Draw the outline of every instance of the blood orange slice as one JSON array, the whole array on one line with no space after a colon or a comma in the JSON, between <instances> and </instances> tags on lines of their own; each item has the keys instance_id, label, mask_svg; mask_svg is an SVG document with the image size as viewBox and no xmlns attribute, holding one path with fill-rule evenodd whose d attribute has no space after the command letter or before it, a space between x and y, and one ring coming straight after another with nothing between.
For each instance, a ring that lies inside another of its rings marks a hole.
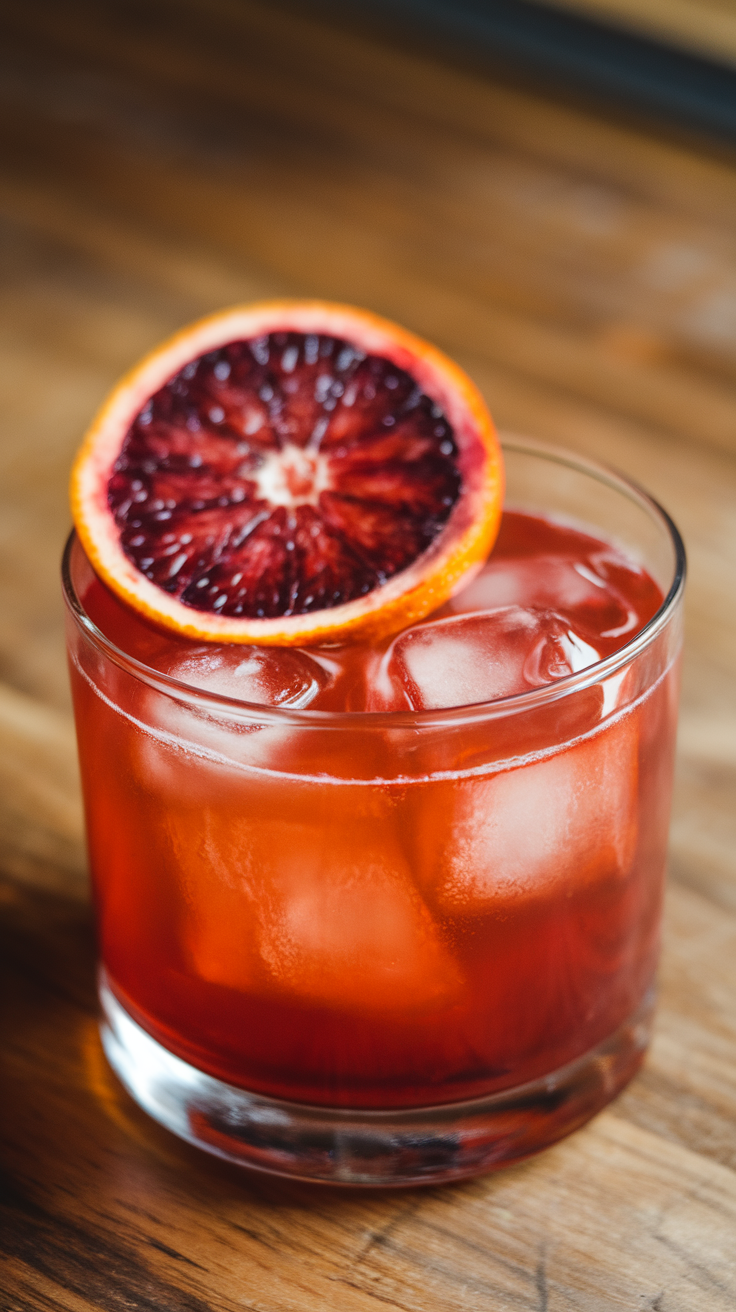
<instances>
[{"instance_id":1,"label":"blood orange slice","mask_svg":"<svg viewBox=\"0 0 736 1312\"><path fill-rule=\"evenodd\" d=\"M116 593L151 621L202 640L297 646L383 635L424 617L455 591L461 579L487 556L498 529L502 497L502 464L493 425L478 391L464 373L438 350L405 330L364 311L327 302L265 302L222 312L189 326L142 361L114 390L91 427L72 470L71 495L75 527L95 570Z\"/></svg>"}]
</instances>

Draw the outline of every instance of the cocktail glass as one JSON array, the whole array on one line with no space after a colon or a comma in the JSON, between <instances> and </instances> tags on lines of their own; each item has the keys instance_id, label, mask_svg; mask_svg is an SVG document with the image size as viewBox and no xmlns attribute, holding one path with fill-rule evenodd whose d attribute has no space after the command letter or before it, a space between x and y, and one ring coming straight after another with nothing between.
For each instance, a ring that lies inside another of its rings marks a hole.
<instances>
[{"instance_id":1,"label":"cocktail glass","mask_svg":"<svg viewBox=\"0 0 736 1312\"><path fill-rule=\"evenodd\" d=\"M640 1066L650 1035L659 940L676 717L685 557L679 533L662 508L626 479L591 461L528 439L505 439L509 505L581 525L618 546L650 573L665 598L653 619L612 657L532 691L451 710L377 713L326 712L250 704L203 690L149 668L109 641L84 610L92 571L73 535L63 560L69 649L101 960L102 1042L112 1067L136 1102L175 1134L223 1158L283 1175L338 1183L388 1185L449 1180L510 1163L539 1150L581 1125L616 1095Z\"/></svg>"}]
</instances>

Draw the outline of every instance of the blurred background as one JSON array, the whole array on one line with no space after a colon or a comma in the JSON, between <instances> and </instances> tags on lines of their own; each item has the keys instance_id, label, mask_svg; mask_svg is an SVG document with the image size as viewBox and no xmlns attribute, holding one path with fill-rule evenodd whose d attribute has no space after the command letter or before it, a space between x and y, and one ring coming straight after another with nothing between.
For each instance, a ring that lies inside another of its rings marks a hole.
<instances>
[{"instance_id":1,"label":"blurred background","mask_svg":"<svg viewBox=\"0 0 736 1312\"><path fill-rule=\"evenodd\" d=\"M245 1306L247 1282L263 1271L268 1308L471 1307L732 1308L736 1145L736 361L736 0L70 0L2 0L0 27L0 985L6 1019L0 1155L13 1181L1 1229L18 1308L196 1309ZM107 1073L98 1047L81 810L64 657L58 566L69 523L66 485L73 452L109 388L132 362L188 320L236 301L298 294L354 301L402 322L453 354L479 383L501 428L532 433L616 465L654 492L681 525L690 555L683 707L657 1031L645 1068L612 1110L552 1154L497 1178L418 1199L389 1202L284 1204L283 1186L233 1184L135 1114ZM515 1292L510 1302L467 1275L476 1269ZM592 1221L587 1248L575 1226L583 1213ZM203 1267L170 1247L196 1251Z\"/></svg>"},{"instance_id":2,"label":"blurred background","mask_svg":"<svg viewBox=\"0 0 736 1312\"><path fill-rule=\"evenodd\" d=\"M599 456L639 479L667 505L686 531L692 560L686 702L697 728L716 706L736 722L736 619L733 612L736 410L736 0L355 0L288 3L276 0L4 0L0 17L0 229L2 233L0 560L0 681L7 733L20 715L26 739L14 739L16 805L43 813L35 764L21 788L17 773L29 734L47 732L55 708L56 744L70 741L57 566L68 525L66 485L70 460L92 415L119 374L164 335L196 316L232 302L271 295L313 295L356 302L403 322L456 356L482 386L500 427L532 432ZM79 821L72 764L59 746L58 785L70 835ZM36 844L17 819L11 845Z\"/></svg>"}]
</instances>

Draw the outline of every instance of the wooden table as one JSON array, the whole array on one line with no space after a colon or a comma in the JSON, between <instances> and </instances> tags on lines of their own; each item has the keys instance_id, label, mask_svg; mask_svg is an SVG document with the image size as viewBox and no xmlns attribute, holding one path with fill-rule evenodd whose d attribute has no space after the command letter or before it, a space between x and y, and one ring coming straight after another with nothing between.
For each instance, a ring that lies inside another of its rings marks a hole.
<instances>
[{"instance_id":1,"label":"wooden table","mask_svg":"<svg viewBox=\"0 0 736 1312\"><path fill-rule=\"evenodd\" d=\"M1 50L3 259L0 697L3 1161L2 1312L247 1309L269 1312L502 1309L688 1312L736 1307L736 677L736 170L726 156L460 69L263 0L155 0L147 4L4 0ZM438 341L475 374L502 426L533 432L617 464L652 489L679 521L690 547L688 645L659 1019L647 1067L619 1100L584 1130L529 1164L455 1187L380 1194L333 1192L246 1175L204 1158L150 1123L121 1091L104 1063L96 1033L93 957L73 741L63 657L57 563L67 526L65 483L70 457L93 410L123 367L181 322L227 302L275 293L317 294L368 304Z\"/></svg>"}]
</instances>

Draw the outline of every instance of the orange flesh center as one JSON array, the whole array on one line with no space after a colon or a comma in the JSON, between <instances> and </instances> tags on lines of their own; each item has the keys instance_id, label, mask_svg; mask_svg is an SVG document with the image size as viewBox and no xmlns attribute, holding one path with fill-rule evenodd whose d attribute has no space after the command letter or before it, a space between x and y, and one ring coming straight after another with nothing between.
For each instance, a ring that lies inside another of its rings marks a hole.
<instances>
[{"instance_id":1,"label":"orange flesh center","mask_svg":"<svg viewBox=\"0 0 736 1312\"><path fill-rule=\"evenodd\" d=\"M352 343L331 336L284 332L229 342L187 364L152 396L130 424L108 483L107 500L124 553L139 572L186 607L232 619L288 617L331 608L366 595L412 564L442 531L462 491L458 448L449 419L409 374L385 357L367 354Z\"/></svg>"},{"instance_id":2,"label":"orange flesh center","mask_svg":"<svg viewBox=\"0 0 736 1312\"><path fill-rule=\"evenodd\" d=\"M269 453L253 477L257 490L257 496L275 506L318 505L320 493L332 487L328 462L324 455L289 444L282 451Z\"/></svg>"}]
</instances>

